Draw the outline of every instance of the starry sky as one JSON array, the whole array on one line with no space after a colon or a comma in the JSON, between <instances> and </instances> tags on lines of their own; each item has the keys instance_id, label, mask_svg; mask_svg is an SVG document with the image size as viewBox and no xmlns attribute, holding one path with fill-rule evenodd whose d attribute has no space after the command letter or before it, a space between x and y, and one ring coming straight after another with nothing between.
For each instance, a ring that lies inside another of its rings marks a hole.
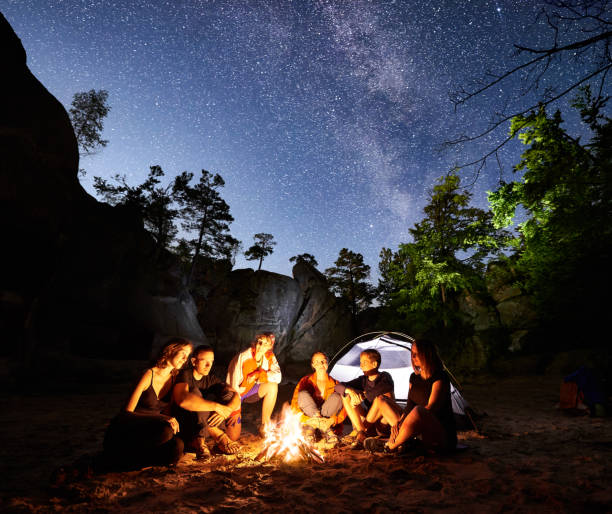
<instances>
[{"instance_id":1,"label":"starry sky","mask_svg":"<svg viewBox=\"0 0 612 514\"><path fill-rule=\"evenodd\" d=\"M103 135L110 144L96 155L81 159L87 175L80 181L92 195L93 177L125 174L132 185L142 182L151 165L160 165L170 178L184 170L198 173L202 168L221 175L227 184L221 192L235 219L230 231L248 249L256 232L272 233L277 243L274 254L265 259L262 269L291 275L290 256L306 252L315 255L321 271L332 265L342 247L363 254L375 283L380 249L410 241L408 229L420 220L430 187L452 167L479 157L506 136L508 125L477 142L440 151L440 144L463 133L475 133L485 128L494 112L533 100L528 93L511 104L520 84L512 79L455 111L448 94L490 71L495 72L525 59L514 55L513 43L545 47L551 34L538 14L543 4L534 0L275 1L133 0L0 0L0 9L23 42L31 71L68 109L74 92L106 88L111 108ZM520 147L515 142L501 150L500 163L490 162L474 183L474 170L463 170L464 184L470 184L475 205L486 207L486 191L495 188L500 178L510 179L512 165L518 162ZM551 69L551 83L566 84L580 72L580 65ZM257 263L238 258L235 267L256 267Z\"/></svg>"}]
</instances>

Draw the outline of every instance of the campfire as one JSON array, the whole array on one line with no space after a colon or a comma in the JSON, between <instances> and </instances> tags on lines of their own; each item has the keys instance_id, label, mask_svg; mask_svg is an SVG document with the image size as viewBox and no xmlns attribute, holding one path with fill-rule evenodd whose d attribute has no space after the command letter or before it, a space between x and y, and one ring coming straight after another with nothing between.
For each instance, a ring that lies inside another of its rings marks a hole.
<instances>
[{"instance_id":1,"label":"campfire","mask_svg":"<svg viewBox=\"0 0 612 514\"><path fill-rule=\"evenodd\" d=\"M322 463L326 461L317 449L303 437L300 419L300 414L293 413L289 405L286 402L283 408L280 422L269 424L266 428L266 436L263 443L263 448L257 457L257 461L268 461L272 459L277 459L286 462L292 462L302 460L310 462Z\"/></svg>"}]
</instances>

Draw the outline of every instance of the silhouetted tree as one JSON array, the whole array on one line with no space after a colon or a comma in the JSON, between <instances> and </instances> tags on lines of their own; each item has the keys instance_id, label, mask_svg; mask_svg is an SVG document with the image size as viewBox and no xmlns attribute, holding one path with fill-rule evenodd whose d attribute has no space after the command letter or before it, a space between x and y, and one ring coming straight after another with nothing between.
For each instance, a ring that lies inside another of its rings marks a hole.
<instances>
[{"instance_id":1,"label":"silhouetted tree","mask_svg":"<svg viewBox=\"0 0 612 514\"><path fill-rule=\"evenodd\" d=\"M266 233L256 233L254 237L255 244L250 247L244 254L247 260L255 260L259 259L259 265L258 270L260 270L262 265L263 259L267 256L273 254L273 247L277 244L273 239L273 235Z\"/></svg>"},{"instance_id":2,"label":"silhouetted tree","mask_svg":"<svg viewBox=\"0 0 612 514\"><path fill-rule=\"evenodd\" d=\"M74 94L69 114L73 127L81 155L89 155L96 152L98 149L106 146L109 141L102 139L101 134L103 130L103 120L108 115L110 108L107 103L108 93L106 90L95 90L93 89L87 92L80 92Z\"/></svg>"},{"instance_id":3,"label":"silhouetted tree","mask_svg":"<svg viewBox=\"0 0 612 514\"><path fill-rule=\"evenodd\" d=\"M355 321L357 313L369 306L375 296L375 291L372 285L365 281L370 277L370 266L364 263L362 255L343 248L340 251L334 267L327 268L325 271L331 291L337 296L344 298L349 304L354 322Z\"/></svg>"},{"instance_id":4,"label":"silhouetted tree","mask_svg":"<svg viewBox=\"0 0 612 514\"><path fill-rule=\"evenodd\" d=\"M211 258L223 258L230 261L241 243L229 234L229 226L234 220L230 213L230 207L220 195L219 189L225 185L223 178L218 174L214 174L202 169L199 182L194 186L188 185L194 177L192 173L184 172L175 179L175 190L177 201L181 205L182 229L193 232L198 235L188 242L193 251L190 268L187 277L187 284L191 282L196 264L200 255Z\"/></svg>"},{"instance_id":5,"label":"silhouetted tree","mask_svg":"<svg viewBox=\"0 0 612 514\"><path fill-rule=\"evenodd\" d=\"M609 0L547 0L539 18L545 20L550 34L550 43L539 48L519 44L515 45L517 56L527 55L528 59L511 68L495 73L488 71L485 78L476 80L470 85L450 94L456 108L476 97L494 89L501 89L508 78L521 76L522 87L507 88L508 96L502 101L506 107L497 111L486 129L471 135L463 135L446 143L450 145L472 141L485 137L510 120L551 104L564 97L581 86L592 83L596 98L600 100L605 96L605 89L612 63L612 54L610 47L612 40L612 18ZM489 157L497 156L497 152L514 136L510 135L483 156L460 167L476 165L480 171ZM536 99L523 108L525 95L535 92ZM573 78L568 83L560 82L554 73Z\"/></svg>"},{"instance_id":6,"label":"silhouetted tree","mask_svg":"<svg viewBox=\"0 0 612 514\"><path fill-rule=\"evenodd\" d=\"M318 263L313 255L308 253L305 253L294 256L293 256L288 260L291 262L296 262L296 264L299 262L304 262L309 264L316 268L318 264Z\"/></svg>"},{"instance_id":7,"label":"silhouetted tree","mask_svg":"<svg viewBox=\"0 0 612 514\"><path fill-rule=\"evenodd\" d=\"M145 181L136 187L128 184L125 175L116 174L112 177L116 184L112 184L100 177L94 177L94 187L100 196L111 205L125 205L131 207L142 216L145 228L151 233L156 242L157 255L162 248L168 248L177 233L175 222L179 212L172 207L177 190L177 181L164 187L160 185L164 172L160 166L156 165L150 167L149 173Z\"/></svg>"}]
</instances>

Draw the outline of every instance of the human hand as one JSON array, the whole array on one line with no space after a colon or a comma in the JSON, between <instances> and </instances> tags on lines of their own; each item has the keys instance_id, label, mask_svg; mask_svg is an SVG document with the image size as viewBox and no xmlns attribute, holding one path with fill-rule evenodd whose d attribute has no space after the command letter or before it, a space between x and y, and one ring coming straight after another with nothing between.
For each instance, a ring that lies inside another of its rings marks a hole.
<instances>
[{"instance_id":1,"label":"human hand","mask_svg":"<svg viewBox=\"0 0 612 514\"><path fill-rule=\"evenodd\" d=\"M259 377L260 373L260 369L259 368L249 373L246 377L246 381L248 384L252 384L256 382Z\"/></svg>"},{"instance_id":2,"label":"human hand","mask_svg":"<svg viewBox=\"0 0 612 514\"><path fill-rule=\"evenodd\" d=\"M171 427L175 435L176 434L179 432L179 424L177 420L173 417L172 417L167 420Z\"/></svg>"},{"instance_id":3,"label":"human hand","mask_svg":"<svg viewBox=\"0 0 612 514\"><path fill-rule=\"evenodd\" d=\"M397 438L399 431L400 424L398 421L398 423L391 427L391 429L389 441L390 443L394 443L396 438Z\"/></svg>"},{"instance_id":4,"label":"human hand","mask_svg":"<svg viewBox=\"0 0 612 514\"><path fill-rule=\"evenodd\" d=\"M220 425L225 419L223 416L218 413L215 412L209 416L208 421L207 419L207 424L212 427L216 427Z\"/></svg>"},{"instance_id":5,"label":"human hand","mask_svg":"<svg viewBox=\"0 0 612 514\"><path fill-rule=\"evenodd\" d=\"M215 413L219 415L224 419L228 418L231 414L233 410L232 409L231 407L218 403L217 402L215 409Z\"/></svg>"},{"instance_id":6,"label":"human hand","mask_svg":"<svg viewBox=\"0 0 612 514\"><path fill-rule=\"evenodd\" d=\"M351 389L347 389L346 392L348 395L353 406L354 405L358 405L363 401L362 398L362 393L359 393Z\"/></svg>"}]
</instances>

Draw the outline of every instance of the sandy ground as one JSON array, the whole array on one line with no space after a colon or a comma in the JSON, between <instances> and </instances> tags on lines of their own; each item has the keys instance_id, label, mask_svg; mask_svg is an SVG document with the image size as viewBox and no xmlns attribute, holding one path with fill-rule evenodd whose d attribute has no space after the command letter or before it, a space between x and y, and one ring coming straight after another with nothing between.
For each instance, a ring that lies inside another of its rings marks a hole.
<instances>
[{"instance_id":1,"label":"sandy ground","mask_svg":"<svg viewBox=\"0 0 612 514\"><path fill-rule=\"evenodd\" d=\"M254 435L260 404L246 405L242 451L236 456L217 455L203 464L187 452L175 469L150 468L135 472L111 473L70 481L59 487L51 487L50 476L58 466L75 462L79 457L100 450L105 427L127 394L126 386L105 387L106 391L67 395L30 395L1 397L0 511L137 512L207 512L239 510L249 512L425 512L440 511L463 512L607 512L612 510L612 418L571 417L557 410L560 377L534 375L500 379L482 377L464 385L464 394L484 416L479 421L481 431L461 432L459 438L469 448L450 456L411 454L401 456L371 455L366 452L336 449L325 452L325 464L258 462L255 458L261 448L261 440ZM277 407L292 394L293 383L282 384Z\"/></svg>"}]
</instances>

